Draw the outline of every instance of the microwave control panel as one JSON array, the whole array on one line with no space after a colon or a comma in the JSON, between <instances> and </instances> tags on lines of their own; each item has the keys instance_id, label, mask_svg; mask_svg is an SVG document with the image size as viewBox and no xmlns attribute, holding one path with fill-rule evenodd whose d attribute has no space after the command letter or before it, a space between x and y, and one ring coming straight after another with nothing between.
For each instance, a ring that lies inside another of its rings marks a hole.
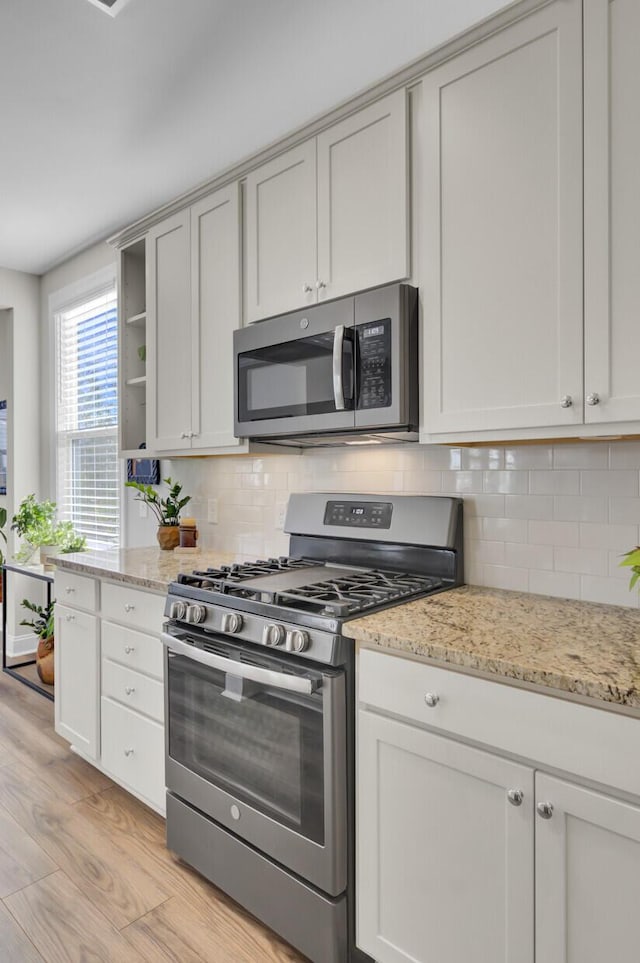
<instances>
[{"instance_id":1,"label":"microwave control panel","mask_svg":"<svg viewBox=\"0 0 640 963\"><path fill-rule=\"evenodd\" d=\"M362 528L387 529L391 528L392 504L387 502L364 502L360 503L351 501L327 501L325 511L324 524Z\"/></svg>"},{"instance_id":2,"label":"microwave control panel","mask_svg":"<svg viewBox=\"0 0 640 963\"><path fill-rule=\"evenodd\" d=\"M357 409L373 409L391 406L391 319L388 318L356 325L357 348L358 396Z\"/></svg>"}]
</instances>

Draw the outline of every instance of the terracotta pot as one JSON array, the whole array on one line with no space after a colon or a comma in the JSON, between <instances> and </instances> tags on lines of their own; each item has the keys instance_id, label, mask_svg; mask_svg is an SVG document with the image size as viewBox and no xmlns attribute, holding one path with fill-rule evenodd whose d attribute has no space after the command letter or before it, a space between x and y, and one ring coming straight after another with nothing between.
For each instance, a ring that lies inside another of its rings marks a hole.
<instances>
[{"instance_id":1,"label":"terracotta pot","mask_svg":"<svg viewBox=\"0 0 640 963\"><path fill-rule=\"evenodd\" d=\"M166 550L172 550L178 546L180 534L178 526L159 526L157 530L157 539L161 549Z\"/></svg>"},{"instance_id":2,"label":"terracotta pot","mask_svg":"<svg viewBox=\"0 0 640 963\"><path fill-rule=\"evenodd\" d=\"M42 682L49 685L54 685L54 637L52 636L39 642L36 654L36 666L38 674Z\"/></svg>"}]
</instances>

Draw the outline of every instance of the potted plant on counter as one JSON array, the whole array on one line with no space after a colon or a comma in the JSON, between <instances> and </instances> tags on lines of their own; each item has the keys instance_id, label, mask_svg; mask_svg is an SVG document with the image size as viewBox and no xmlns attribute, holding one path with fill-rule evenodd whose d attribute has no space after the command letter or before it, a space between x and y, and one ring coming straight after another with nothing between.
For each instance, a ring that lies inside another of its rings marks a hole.
<instances>
[{"instance_id":1,"label":"potted plant on counter","mask_svg":"<svg viewBox=\"0 0 640 963\"><path fill-rule=\"evenodd\" d=\"M40 549L40 560L44 564L47 557L62 552L84 551L86 547L86 539L75 531L70 521L56 521L56 503L49 500L37 501L33 493L22 500L17 512L13 517L11 527L23 541L21 547L15 556L16 560L25 564L32 564L33 555Z\"/></svg>"},{"instance_id":2,"label":"potted plant on counter","mask_svg":"<svg viewBox=\"0 0 640 963\"><path fill-rule=\"evenodd\" d=\"M179 532L180 512L191 499L191 496L181 497L182 485L168 477L162 480L169 488L166 498L161 498L156 490L150 485L134 481L125 482L126 486L137 490L135 500L143 502L151 508L158 521L157 539L161 549L170 550L176 548L179 542Z\"/></svg>"},{"instance_id":3,"label":"potted plant on counter","mask_svg":"<svg viewBox=\"0 0 640 963\"><path fill-rule=\"evenodd\" d=\"M640 578L640 547L637 547L625 553L623 559L619 564L630 568L631 572L629 586L629 590L633 589Z\"/></svg>"},{"instance_id":4,"label":"potted plant on counter","mask_svg":"<svg viewBox=\"0 0 640 963\"><path fill-rule=\"evenodd\" d=\"M54 609L55 601L51 601L50 605L42 606L31 602L27 599L23 599L21 605L33 614L34 618L22 620L19 625L30 627L39 640L36 655L36 669L42 682L49 685L54 685Z\"/></svg>"}]
</instances>

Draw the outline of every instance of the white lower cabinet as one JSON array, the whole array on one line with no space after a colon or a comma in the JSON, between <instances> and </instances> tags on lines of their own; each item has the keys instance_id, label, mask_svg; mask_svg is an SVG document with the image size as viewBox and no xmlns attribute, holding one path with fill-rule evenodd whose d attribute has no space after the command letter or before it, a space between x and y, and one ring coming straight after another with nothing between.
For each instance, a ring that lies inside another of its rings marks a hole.
<instances>
[{"instance_id":1,"label":"white lower cabinet","mask_svg":"<svg viewBox=\"0 0 640 963\"><path fill-rule=\"evenodd\" d=\"M620 753L632 769L640 746L640 721L492 683L418 663L364 650L360 655L357 754L357 945L380 963L552 963L636 963L639 954L635 922L640 913L640 799L621 782L600 791L577 784L592 777L604 758L606 773L616 772ZM590 753L567 754L574 769L564 778L541 771L550 764L545 752L544 715L560 704L565 725L556 729L555 742L570 749L583 737ZM495 723L508 694L511 703L522 695L522 713L512 704L501 720L506 743L488 751L463 742L482 739L487 715L493 714ZM536 711L541 721L538 752L525 725L523 730L529 752L517 751L519 719L535 719ZM533 760L529 766L510 760L508 753ZM446 734L447 719L456 727L454 739ZM411 709L404 719L395 717L403 704ZM588 730L602 721L599 740ZM457 698L465 696L466 732L461 725L465 710ZM425 708L438 732L429 731ZM496 690L492 709L487 686ZM423 682L421 706L414 699Z\"/></svg>"},{"instance_id":2,"label":"white lower cabinet","mask_svg":"<svg viewBox=\"0 0 640 963\"><path fill-rule=\"evenodd\" d=\"M165 812L163 647L160 638L164 601L162 596L132 587L79 576L60 570L56 575L56 597L64 595L72 602L68 605L56 604L55 651L55 728L77 752L143 801L161 813Z\"/></svg>"}]
</instances>

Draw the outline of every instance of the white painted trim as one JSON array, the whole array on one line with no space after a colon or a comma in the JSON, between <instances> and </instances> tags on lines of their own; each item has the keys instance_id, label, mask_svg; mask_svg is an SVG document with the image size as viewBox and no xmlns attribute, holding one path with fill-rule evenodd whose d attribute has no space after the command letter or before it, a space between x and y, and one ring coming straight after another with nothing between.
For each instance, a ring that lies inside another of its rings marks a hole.
<instances>
[{"instance_id":1,"label":"white painted trim","mask_svg":"<svg viewBox=\"0 0 640 963\"><path fill-rule=\"evenodd\" d=\"M130 0L116 0L111 7L107 7L99 0L89 0L87 1L111 17L112 18L116 16L129 1Z\"/></svg>"},{"instance_id":2,"label":"white painted trim","mask_svg":"<svg viewBox=\"0 0 640 963\"><path fill-rule=\"evenodd\" d=\"M27 656L34 656L37 648L37 637L31 632L15 636L7 632L7 636L5 649L8 660L20 658L21 659Z\"/></svg>"}]
</instances>

